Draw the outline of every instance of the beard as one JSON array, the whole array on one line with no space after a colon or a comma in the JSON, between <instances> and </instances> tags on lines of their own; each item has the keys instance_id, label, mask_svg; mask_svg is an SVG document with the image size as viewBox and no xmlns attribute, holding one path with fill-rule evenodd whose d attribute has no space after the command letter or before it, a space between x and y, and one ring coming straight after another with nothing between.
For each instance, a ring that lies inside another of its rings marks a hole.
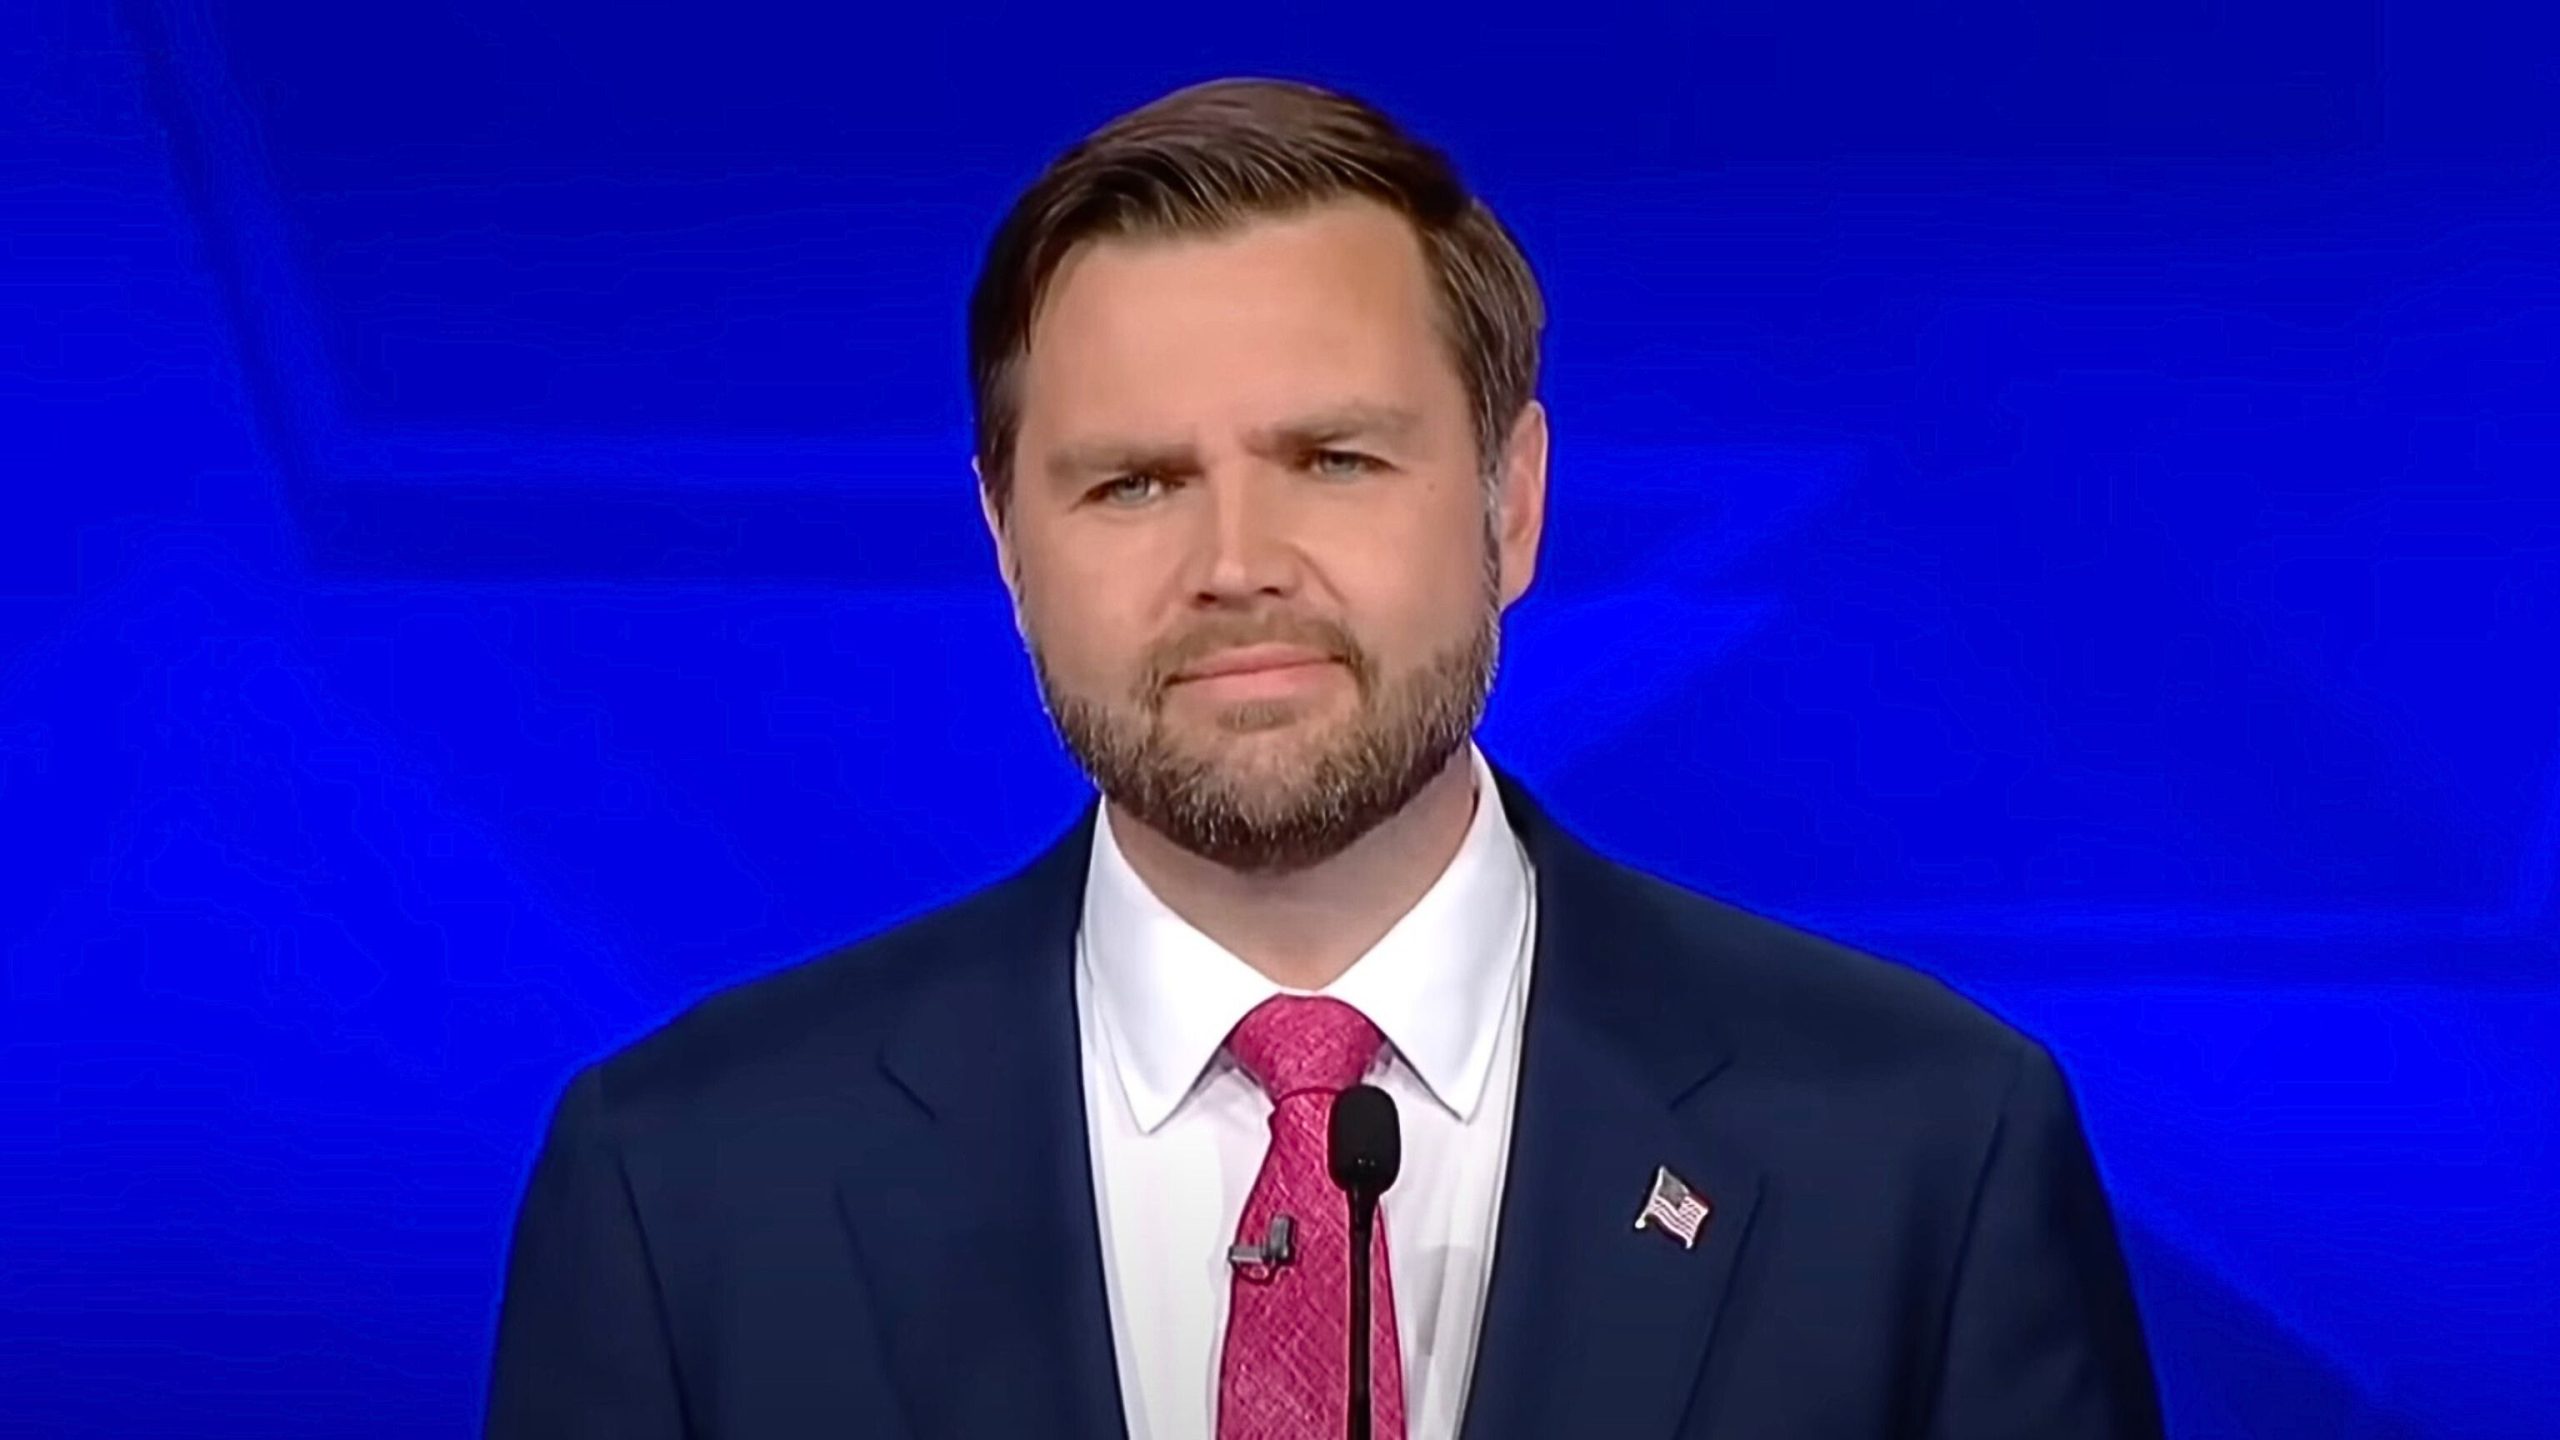
<instances>
[{"instance_id":1,"label":"beard","mask_svg":"<svg viewBox=\"0 0 2560 1440\"><path fill-rule=\"evenodd\" d=\"M1468 635L1403 674L1388 677L1344 626L1313 620L1241 620L1211 624L1183 634L1150 654L1128 703L1116 704L1072 694L1025 631L1044 703L1065 746L1107 798L1181 848L1238 872L1275 875L1301 870L1336 856L1408 804L1468 741L1484 710L1499 659L1499 610L1489 594ZM1260 642L1313 648L1344 666L1358 692L1354 713L1291 747L1252 738L1299 722L1306 705L1298 700L1245 700L1210 717L1208 749L1167 725L1167 695L1181 669L1217 651Z\"/></svg>"}]
</instances>

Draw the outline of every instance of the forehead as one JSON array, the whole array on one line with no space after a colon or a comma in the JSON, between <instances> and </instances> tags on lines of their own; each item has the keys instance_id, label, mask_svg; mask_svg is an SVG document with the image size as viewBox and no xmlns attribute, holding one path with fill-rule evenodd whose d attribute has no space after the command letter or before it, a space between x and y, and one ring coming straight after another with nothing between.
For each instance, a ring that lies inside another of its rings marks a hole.
<instances>
[{"instance_id":1,"label":"forehead","mask_svg":"<svg viewBox=\"0 0 2560 1440\"><path fill-rule=\"evenodd\" d=\"M1419 238L1407 220L1373 201L1345 201L1283 216L1255 218L1211 235L1109 237L1077 248L1055 273L1033 322L1022 372L1025 428L1043 428L1043 421L1130 425L1208 419L1230 410L1366 399L1425 410L1463 401L1463 391L1436 322L1437 306Z\"/></svg>"}]
</instances>

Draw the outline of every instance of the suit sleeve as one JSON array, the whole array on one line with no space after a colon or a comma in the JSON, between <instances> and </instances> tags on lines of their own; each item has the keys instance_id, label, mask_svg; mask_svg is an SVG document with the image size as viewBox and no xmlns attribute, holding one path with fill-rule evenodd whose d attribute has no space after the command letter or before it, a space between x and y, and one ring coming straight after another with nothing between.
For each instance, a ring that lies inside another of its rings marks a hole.
<instances>
[{"instance_id":1,"label":"suit sleeve","mask_svg":"<svg viewBox=\"0 0 2560 1440\"><path fill-rule=\"evenodd\" d=\"M599 1071L591 1067L573 1081L559 1103L528 1183L515 1227L498 1327L484 1436L491 1440L680 1440L686 1432L664 1313L619 1155L606 1126Z\"/></svg>"},{"instance_id":2,"label":"suit sleeve","mask_svg":"<svg viewBox=\"0 0 2560 1440\"><path fill-rule=\"evenodd\" d=\"M2045 1050L2025 1045L1986 1160L1950 1302L1945 1351L1926 1433L1933 1440L2045 1440L2158 1440L2163 1430L2151 1364L2114 1225L2067 1083Z\"/></svg>"}]
</instances>

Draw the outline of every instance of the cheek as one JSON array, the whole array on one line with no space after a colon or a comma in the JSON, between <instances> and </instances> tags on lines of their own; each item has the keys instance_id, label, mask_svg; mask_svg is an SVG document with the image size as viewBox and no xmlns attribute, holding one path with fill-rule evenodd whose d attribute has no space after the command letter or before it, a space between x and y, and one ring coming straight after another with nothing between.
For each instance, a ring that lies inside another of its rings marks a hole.
<instances>
[{"instance_id":1,"label":"cheek","mask_svg":"<svg viewBox=\"0 0 2560 1440\"><path fill-rule=\"evenodd\" d=\"M1062 569L1047 571L1027 582L1023 591L1024 621L1053 672L1090 683L1117 682L1134 672L1154 635L1143 622L1143 607L1125 575L1116 578L1106 571L1084 572Z\"/></svg>"},{"instance_id":2,"label":"cheek","mask_svg":"<svg viewBox=\"0 0 2560 1440\"><path fill-rule=\"evenodd\" d=\"M1485 603L1487 560L1483 518L1470 490L1464 505L1436 504L1390 523L1371 524L1344 553L1346 571L1360 577L1345 584L1357 592L1347 597L1357 613L1365 613L1379 630L1382 644L1394 636L1422 646L1437 645L1461 622L1470 623Z\"/></svg>"}]
</instances>

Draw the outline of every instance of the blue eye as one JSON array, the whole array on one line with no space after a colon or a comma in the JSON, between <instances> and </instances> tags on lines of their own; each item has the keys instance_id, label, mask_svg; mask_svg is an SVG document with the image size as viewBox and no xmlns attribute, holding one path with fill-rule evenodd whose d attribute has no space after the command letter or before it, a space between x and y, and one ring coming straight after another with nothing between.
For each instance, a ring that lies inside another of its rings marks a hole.
<instances>
[{"instance_id":1,"label":"blue eye","mask_svg":"<svg viewBox=\"0 0 2560 1440\"><path fill-rule=\"evenodd\" d=\"M1144 474L1133 474L1114 478L1096 487L1089 493L1089 497L1104 504L1126 508L1156 497L1145 487L1161 487L1164 483L1161 477Z\"/></svg>"},{"instance_id":2,"label":"blue eye","mask_svg":"<svg viewBox=\"0 0 2560 1440\"><path fill-rule=\"evenodd\" d=\"M1334 449L1320 449L1311 454L1308 465L1319 474L1340 478L1348 478L1366 474L1380 468L1381 463L1373 457L1357 452Z\"/></svg>"}]
</instances>

